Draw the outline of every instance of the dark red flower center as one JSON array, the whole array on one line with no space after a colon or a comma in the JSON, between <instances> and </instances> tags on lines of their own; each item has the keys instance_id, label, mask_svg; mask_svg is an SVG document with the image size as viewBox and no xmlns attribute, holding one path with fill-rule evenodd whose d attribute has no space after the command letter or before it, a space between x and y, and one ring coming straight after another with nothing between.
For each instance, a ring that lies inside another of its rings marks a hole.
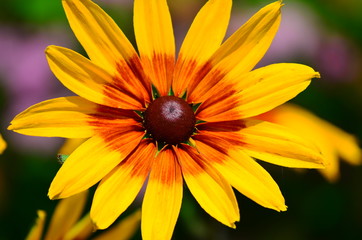
<instances>
[{"instance_id":1,"label":"dark red flower center","mask_svg":"<svg viewBox=\"0 0 362 240\"><path fill-rule=\"evenodd\" d=\"M164 96L158 98L151 103L146 110L144 114L144 126L153 139L159 142L170 144L174 145L188 140L194 130L196 119L192 108L187 102L180 98L173 96Z\"/></svg>"}]
</instances>

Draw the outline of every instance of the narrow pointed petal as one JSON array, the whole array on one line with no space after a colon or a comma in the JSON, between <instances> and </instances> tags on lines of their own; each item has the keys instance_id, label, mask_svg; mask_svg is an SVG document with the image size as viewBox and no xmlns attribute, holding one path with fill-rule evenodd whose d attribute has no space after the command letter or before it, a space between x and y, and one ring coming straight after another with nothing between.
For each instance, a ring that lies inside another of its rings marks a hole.
<instances>
[{"instance_id":1,"label":"narrow pointed petal","mask_svg":"<svg viewBox=\"0 0 362 240\"><path fill-rule=\"evenodd\" d=\"M354 165L358 165L362 164L362 151L359 145L358 141L356 137L331 124L326 121L319 119L321 121L317 121L314 123L319 124L321 132L330 142L336 150L340 157L349 163Z\"/></svg>"},{"instance_id":2,"label":"narrow pointed petal","mask_svg":"<svg viewBox=\"0 0 362 240\"><path fill-rule=\"evenodd\" d=\"M229 227L235 228L235 222L239 220L239 214L234 194L231 189L230 186L216 170L204 163L208 160L202 160L200 155L192 148L184 144L183 149L176 149L177 158L181 166L183 176L190 191L200 205L206 212L219 221Z\"/></svg>"},{"instance_id":3,"label":"narrow pointed petal","mask_svg":"<svg viewBox=\"0 0 362 240\"><path fill-rule=\"evenodd\" d=\"M339 128L313 114L313 113L296 105L290 104L285 104L257 117L259 119L273 122L287 127L292 129L305 138L308 139L318 145L323 155L329 164L328 164L325 169L319 171L330 181L335 182L339 177L339 157L340 157L352 164L362 164L361 150L355 137Z\"/></svg>"},{"instance_id":4,"label":"narrow pointed petal","mask_svg":"<svg viewBox=\"0 0 362 240\"><path fill-rule=\"evenodd\" d=\"M203 95L202 92L207 92L219 82L226 74L232 79L252 70L264 55L268 49L278 29L281 18L281 13L280 9L282 5L280 0L261 9L230 37L225 41L210 59L210 63L213 67L209 74L205 76L195 89L190 89L189 94L189 100L192 102L202 102Z\"/></svg>"},{"instance_id":5,"label":"narrow pointed petal","mask_svg":"<svg viewBox=\"0 0 362 240\"><path fill-rule=\"evenodd\" d=\"M132 109L143 109L143 99L142 88L134 89L123 81L119 81L114 77L100 67L81 55L69 49L55 46L49 46L46 50L46 55L50 68L55 75L69 90L86 99L93 102L115 108ZM135 97L131 92L138 93Z\"/></svg>"},{"instance_id":6,"label":"narrow pointed petal","mask_svg":"<svg viewBox=\"0 0 362 240\"><path fill-rule=\"evenodd\" d=\"M54 212L46 235L44 240L62 239L69 230L73 227L80 217L84 208L87 199L88 191L83 192L73 196L66 199L61 200L58 204Z\"/></svg>"},{"instance_id":7,"label":"narrow pointed petal","mask_svg":"<svg viewBox=\"0 0 362 240\"><path fill-rule=\"evenodd\" d=\"M142 236L144 240L153 239L171 239L172 235L179 213L181 206L183 190L183 181L180 167L175 157L175 153L170 149L163 149L157 156L152 167L145 194L142 207L142 220L141 224Z\"/></svg>"},{"instance_id":8,"label":"narrow pointed petal","mask_svg":"<svg viewBox=\"0 0 362 240\"><path fill-rule=\"evenodd\" d=\"M229 83L223 87L215 86L214 91L205 94L206 103L204 102L199 111L198 116L205 121L216 121L219 119L233 120L251 117L263 113L276 107L293 98L307 87L310 83L312 78L321 76L311 68L305 65L297 64L282 63L269 65L255 70L236 79L230 80L233 84ZM223 92L223 90L228 84L229 90Z\"/></svg>"},{"instance_id":9,"label":"narrow pointed petal","mask_svg":"<svg viewBox=\"0 0 362 240\"><path fill-rule=\"evenodd\" d=\"M37 217L36 221L34 225L31 229L25 240L41 240L45 223L46 213L46 212L42 210L38 210L37 213Z\"/></svg>"},{"instance_id":10,"label":"narrow pointed petal","mask_svg":"<svg viewBox=\"0 0 362 240\"><path fill-rule=\"evenodd\" d=\"M141 219L141 210L137 210L137 211L128 216L120 221L119 223L108 230L102 233L93 239L94 240L115 240L113 239L121 240L125 240L132 239L132 237L135 233L138 228L139 228Z\"/></svg>"},{"instance_id":11,"label":"narrow pointed petal","mask_svg":"<svg viewBox=\"0 0 362 240\"><path fill-rule=\"evenodd\" d=\"M22 134L36 136L74 138L88 138L92 136L103 127L107 126L108 128L111 126L122 128L138 125L137 121L131 118L131 116L128 111L109 108L91 102L79 97L62 97L60 98L52 99L33 105L15 117L12 121L8 129Z\"/></svg>"},{"instance_id":12,"label":"narrow pointed petal","mask_svg":"<svg viewBox=\"0 0 362 240\"><path fill-rule=\"evenodd\" d=\"M179 96L183 94L190 82L199 81L199 80L193 79L200 77L200 70L206 66L209 59L221 44L226 32L229 21L232 3L232 0L209 0L198 13L193 22L182 44L176 65L173 86L173 90L176 96Z\"/></svg>"},{"instance_id":13,"label":"narrow pointed petal","mask_svg":"<svg viewBox=\"0 0 362 240\"><path fill-rule=\"evenodd\" d=\"M95 193L92 205L91 214L91 218L98 229L104 229L109 227L129 206L132 203L142 187L151 169L156 151L156 146L147 140L143 140L131 154L108 174L100 183Z\"/></svg>"},{"instance_id":14,"label":"narrow pointed petal","mask_svg":"<svg viewBox=\"0 0 362 240\"><path fill-rule=\"evenodd\" d=\"M270 175L253 159L248 156L241 150L234 150L226 152L222 152L215 142L211 142L205 143L204 140L208 137L206 134L205 138L195 141L197 148L205 159L209 162L225 177L227 181L241 193L252 200L264 207L273 209L279 211L285 211L286 209L285 202L278 186Z\"/></svg>"},{"instance_id":15,"label":"narrow pointed petal","mask_svg":"<svg viewBox=\"0 0 362 240\"><path fill-rule=\"evenodd\" d=\"M324 168L325 160L320 153L320 149L310 141L301 137L296 133L289 129L283 126L263 121L249 120L245 122L246 127L240 131L242 138L243 143L244 141L243 149L247 154L258 159L278 165L287 167L302 168Z\"/></svg>"},{"instance_id":16,"label":"narrow pointed petal","mask_svg":"<svg viewBox=\"0 0 362 240\"><path fill-rule=\"evenodd\" d=\"M148 76L156 87L161 95L163 96L168 94L171 84L175 58L175 45L172 24L170 15L166 0L135 0L134 5L134 27L136 40L144 71Z\"/></svg>"},{"instance_id":17,"label":"narrow pointed petal","mask_svg":"<svg viewBox=\"0 0 362 240\"><path fill-rule=\"evenodd\" d=\"M241 104L238 109L245 118L257 115L272 109L277 106L280 105L294 97L306 88L310 83L312 78L318 78L321 76L311 68L307 66L299 64L273 64L253 71L245 76L245 82L253 84L241 90L239 95Z\"/></svg>"},{"instance_id":18,"label":"narrow pointed petal","mask_svg":"<svg viewBox=\"0 0 362 240\"><path fill-rule=\"evenodd\" d=\"M8 130L12 130L21 134L37 136L75 138L73 137L84 138L91 137L94 133L94 129L95 128L86 123L90 120L90 114L96 113L96 104L83 99L79 97L63 97L45 101L34 105L19 114L12 120Z\"/></svg>"},{"instance_id":19,"label":"narrow pointed petal","mask_svg":"<svg viewBox=\"0 0 362 240\"><path fill-rule=\"evenodd\" d=\"M242 104L240 101L240 97L233 92L226 90L224 92L206 99L206 101L202 103L197 112L197 118L210 123L228 121L236 121L244 118L242 114L237 108Z\"/></svg>"},{"instance_id":20,"label":"narrow pointed petal","mask_svg":"<svg viewBox=\"0 0 362 240\"><path fill-rule=\"evenodd\" d=\"M273 3L268 5L260 10L241 27L230 37L225 41L212 58L212 63L218 63L219 67L228 72L231 70L235 73L241 74L250 71L257 64L267 51L279 27L281 16L281 8L282 4L280 0Z\"/></svg>"},{"instance_id":21,"label":"narrow pointed petal","mask_svg":"<svg viewBox=\"0 0 362 240\"><path fill-rule=\"evenodd\" d=\"M85 142L72 153L67 159L62 166L53 180L48 193L49 199L61 198L65 198L85 190L97 183L99 181L131 153L139 143L144 133L135 131L121 132L114 130L106 132L102 135L96 135Z\"/></svg>"},{"instance_id":22,"label":"narrow pointed petal","mask_svg":"<svg viewBox=\"0 0 362 240\"><path fill-rule=\"evenodd\" d=\"M7 145L3 138L1 134L0 135L0 154L2 154L6 148Z\"/></svg>"},{"instance_id":23,"label":"narrow pointed petal","mask_svg":"<svg viewBox=\"0 0 362 240\"><path fill-rule=\"evenodd\" d=\"M137 58L137 54L132 45L110 16L109 16L96 4L89 0L63 0L62 3L70 25L75 35L84 48L90 58L93 62L106 70L111 74L113 74L116 68L117 64L133 60L133 59Z\"/></svg>"}]
</instances>

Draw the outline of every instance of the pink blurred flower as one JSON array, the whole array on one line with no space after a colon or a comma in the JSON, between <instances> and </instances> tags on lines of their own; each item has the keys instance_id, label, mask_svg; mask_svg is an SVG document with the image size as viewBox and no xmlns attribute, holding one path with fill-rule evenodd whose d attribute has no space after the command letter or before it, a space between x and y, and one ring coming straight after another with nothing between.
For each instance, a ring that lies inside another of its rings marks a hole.
<instances>
[{"instance_id":1,"label":"pink blurred flower","mask_svg":"<svg viewBox=\"0 0 362 240\"><path fill-rule=\"evenodd\" d=\"M358 55L351 44L344 38L341 36L332 35L324 38L319 47L317 57L318 68L321 73L323 73L323 79L325 80L339 82L347 82L352 81L357 78L360 70L359 68L362 63L361 56Z\"/></svg>"},{"instance_id":2,"label":"pink blurred flower","mask_svg":"<svg viewBox=\"0 0 362 240\"><path fill-rule=\"evenodd\" d=\"M51 97L64 95L64 88L60 87L59 81L56 80L50 70L46 61L44 50L48 45L55 43L64 46L65 43L70 43L70 39L66 33L61 28L57 27L45 29L43 32L34 32L28 29L16 27L0 26L0 52L2 53L0 57L0 86L6 89L7 98L7 103L4 115L1 124L7 124L20 111L22 111L33 104ZM53 139L35 138L29 138L25 136L12 133L9 133L9 143L14 142L23 149L27 150L52 151L58 147L58 141Z\"/></svg>"}]
</instances>

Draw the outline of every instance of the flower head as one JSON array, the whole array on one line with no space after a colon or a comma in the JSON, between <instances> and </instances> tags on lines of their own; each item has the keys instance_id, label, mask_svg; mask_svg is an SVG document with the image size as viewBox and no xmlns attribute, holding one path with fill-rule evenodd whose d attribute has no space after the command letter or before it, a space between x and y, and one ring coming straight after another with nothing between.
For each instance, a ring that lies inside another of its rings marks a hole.
<instances>
[{"instance_id":1,"label":"flower head","mask_svg":"<svg viewBox=\"0 0 362 240\"><path fill-rule=\"evenodd\" d=\"M279 124L287 127L294 131L299 135L313 142L318 146L326 160L326 169L319 169L320 173L327 179L332 182L338 180L339 176L339 159L340 157L347 162L353 165L358 165L362 164L362 152L355 137L339 128L313 114L307 110L292 104L285 104L257 117L259 119Z\"/></svg>"},{"instance_id":2,"label":"flower head","mask_svg":"<svg viewBox=\"0 0 362 240\"><path fill-rule=\"evenodd\" d=\"M63 0L63 4L70 26L87 53L89 59L69 49L53 46L47 47L46 54L51 70L64 85L79 96L52 99L33 106L16 116L8 129L24 134L50 137L79 138L89 138L68 157L58 172L49 189L49 198L66 198L82 191L100 182L95 193L91 210L91 217L97 227L103 229L111 225L131 204L148 177L142 208L142 234L145 239L170 239L182 204L183 180L192 194L206 212L227 226L234 227L239 218L239 211L232 187L262 206L280 211L286 210L285 201L277 185L272 178L252 157L283 166L307 168L321 168L324 160L315 146L278 125L249 118L270 110L294 97L309 85L311 79L320 75L311 68L298 64L276 64L252 70L268 49L280 23L282 3L278 1L263 8L222 44L228 24L232 0L209 0L196 16L184 40L176 61L174 37L171 20L166 0L134 0L134 26L138 53L115 23L99 6L88 0Z\"/></svg>"}]
</instances>

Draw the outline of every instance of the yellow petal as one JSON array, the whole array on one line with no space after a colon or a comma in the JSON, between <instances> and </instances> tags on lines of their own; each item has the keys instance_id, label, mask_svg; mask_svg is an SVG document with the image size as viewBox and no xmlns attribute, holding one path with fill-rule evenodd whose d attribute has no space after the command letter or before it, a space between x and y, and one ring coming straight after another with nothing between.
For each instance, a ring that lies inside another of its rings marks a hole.
<instances>
[{"instance_id":1,"label":"yellow petal","mask_svg":"<svg viewBox=\"0 0 362 240\"><path fill-rule=\"evenodd\" d=\"M319 77L319 74L309 67L304 65L298 64L282 63L284 64L273 64L253 71L233 79L229 79L227 75L223 80L216 84L212 90L207 92L200 92L205 100L199 109L197 117L208 122L213 122L222 120L227 121L251 117L267 111L289 100L294 97L306 88L309 84L312 78Z\"/></svg>"},{"instance_id":2,"label":"yellow petal","mask_svg":"<svg viewBox=\"0 0 362 240\"><path fill-rule=\"evenodd\" d=\"M245 118L257 115L267 111L289 100L294 97L306 88L309 84L312 78L320 77L320 75L311 68L307 66L299 64L290 64L284 63L282 64L274 64L255 70L244 76L243 81L244 84L248 84L248 86L240 87L239 100L241 104L238 108L243 118Z\"/></svg>"},{"instance_id":3,"label":"yellow petal","mask_svg":"<svg viewBox=\"0 0 362 240\"><path fill-rule=\"evenodd\" d=\"M340 179L340 166L338 157L336 153L333 153L332 157L325 154L322 155L327 159L329 156L328 163L328 164L325 169L318 169L321 174L330 182L333 183Z\"/></svg>"},{"instance_id":4,"label":"yellow petal","mask_svg":"<svg viewBox=\"0 0 362 240\"><path fill-rule=\"evenodd\" d=\"M51 199L58 198L65 198L85 190L92 186L98 182L124 159L128 156L128 155L139 143L144 133L133 131L120 133L115 130L112 132L106 132L105 135L96 135L85 142L72 153L67 159L62 166L53 180L49 190L48 195Z\"/></svg>"},{"instance_id":5,"label":"yellow petal","mask_svg":"<svg viewBox=\"0 0 362 240\"><path fill-rule=\"evenodd\" d=\"M225 35L229 21L232 3L232 0L209 0L198 13L193 22L182 44L176 65L173 86L173 91L176 96L180 96L186 89L190 82L196 81L192 78L196 78L200 75L197 74L220 45Z\"/></svg>"},{"instance_id":6,"label":"yellow petal","mask_svg":"<svg viewBox=\"0 0 362 240\"><path fill-rule=\"evenodd\" d=\"M124 83L108 73L100 67L96 65L88 59L77 53L69 49L55 46L49 46L46 50L46 54L49 65L52 71L55 75L69 90L86 99L93 102L111 107L127 109L143 109L142 103L143 97L142 95L138 96L138 100L130 93L130 87ZM134 91L136 93L141 92L138 87L138 92Z\"/></svg>"},{"instance_id":7,"label":"yellow petal","mask_svg":"<svg viewBox=\"0 0 362 240\"><path fill-rule=\"evenodd\" d=\"M215 95L209 98L204 102L202 103L197 111L197 118L209 123L221 122L232 121L239 121L244 118L241 111L239 111L239 106L242 104L239 96L234 93L236 92L231 92L228 90L223 91L225 92L218 94L220 95Z\"/></svg>"},{"instance_id":8,"label":"yellow petal","mask_svg":"<svg viewBox=\"0 0 362 240\"><path fill-rule=\"evenodd\" d=\"M88 191L83 192L63 200L59 201L51 219L50 225L49 225L47 233L44 240L62 239L69 230L73 227L80 217L84 208L87 199Z\"/></svg>"},{"instance_id":9,"label":"yellow petal","mask_svg":"<svg viewBox=\"0 0 362 240\"><path fill-rule=\"evenodd\" d=\"M92 61L106 70L111 74L115 72L117 64L121 63L123 65L123 61L138 60L137 54L132 45L110 16L109 16L96 4L89 0L63 0L63 6L70 25L75 35L84 48L88 55Z\"/></svg>"},{"instance_id":10,"label":"yellow petal","mask_svg":"<svg viewBox=\"0 0 362 240\"><path fill-rule=\"evenodd\" d=\"M113 239L122 240L126 240L131 239L133 235L134 235L140 224L141 216L141 210L138 210L133 213L120 221L119 223L108 230L104 232L103 232L93 239L94 240L115 240Z\"/></svg>"},{"instance_id":11,"label":"yellow petal","mask_svg":"<svg viewBox=\"0 0 362 240\"><path fill-rule=\"evenodd\" d=\"M145 73L147 73L152 82L156 87L161 95L167 95L171 85L174 64L175 52L175 45L172 24L170 15L166 0L135 0L134 5L134 26L136 41L141 58Z\"/></svg>"},{"instance_id":12,"label":"yellow petal","mask_svg":"<svg viewBox=\"0 0 362 240\"><path fill-rule=\"evenodd\" d=\"M80 97L63 97L45 101L32 106L16 116L7 129L27 135L51 137L78 138L88 138L100 131L106 131L111 128L122 129L131 129L140 124L133 118L137 116L132 112L120 109L111 108L95 104Z\"/></svg>"},{"instance_id":13,"label":"yellow petal","mask_svg":"<svg viewBox=\"0 0 362 240\"><path fill-rule=\"evenodd\" d=\"M321 131L325 136L333 145L338 154L345 160L349 163L354 165L358 165L362 164L362 152L360 148L356 137L331 124L321 119L318 121L314 122L321 127Z\"/></svg>"},{"instance_id":14,"label":"yellow petal","mask_svg":"<svg viewBox=\"0 0 362 240\"><path fill-rule=\"evenodd\" d=\"M183 182L180 167L175 157L174 152L170 149L163 149L157 156L155 160L151 171L146 190L142 206L142 220L141 224L142 236L144 240L153 239L171 239L172 235L179 213L181 206L183 190Z\"/></svg>"},{"instance_id":15,"label":"yellow petal","mask_svg":"<svg viewBox=\"0 0 362 240\"><path fill-rule=\"evenodd\" d=\"M0 154L2 154L4 150L5 150L7 145L3 138L1 134L0 135Z\"/></svg>"},{"instance_id":16,"label":"yellow petal","mask_svg":"<svg viewBox=\"0 0 362 240\"><path fill-rule=\"evenodd\" d=\"M63 97L45 101L34 105L30 107L15 117L8 128L10 130L26 135L55 137L76 138L84 138L91 137L94 133L94 128L87 122L92 119L90 115L96 113L97 105L79 97Z\"/></svg>"},{"instance_id":17,"label":"yellow petal","mask_svg":"<svg viewBox=\"0 0 362 240\"><path fill-rule=\"evenodd\" d=\"M94 231L94 225L90 218L89 213L88 213L71 228L65 235L62 239L66 240L85 239L89 239L89 238L92 234Z\"/></svg>"},{"instance_id":18,"label":"yellow petal","mask_svg":"<svg viewBox=\"0 0 362 240\"><path fill-rule=\"evenodd\" d=\"M281 17L281 13L280 9L282 5L280 0L268 5L260 10L230 37L225 41L210 59L210 63L213 68L202 80L195 89L190 88L189 95L189 100L192 102L202 102L205 97L203 93L207 93L213 87L226 75L228 75L228 79L233 79L252 70L264 55L271 43L276 33L280 23Z\"/></svg>"},{"instance_id":19,"label":"yellow petal","mask_svg":"<svg viewBox=\"0 0 362 240\"><path fill-rule=\"evenodd\" d=\"M64 143L61 147L58 152L61 154L68 155L69 155L84 142L88 139L84 138L72 138L70 139L66 139Z\"/></svg>"},{"instance_id":20,"label":"yellow petal","mask_svg":"<svg viewBox=\"0 0 362 240\"><path fill-rule=\"evenodd\" d=\"M362 164L361 150L355 137L330 123L318 117L311 112L298 106L291 104L285 104L277 108L258 117L260 119L273 122L290 128L301 136L315 143L320 148L323 155L329 164L325 168L319 171L330 181L336 181L339 176L339 156L345 160L352 164Z\"/></svg>"},{"instance_id":21,"label":"yellow petal","mask_svg":"<svg viewBox=\"0 0 362 240\"><path fill-rule=\"evenodd\" d=\"M187 150L177 149L176 154L181 167L183 176L190 191L200 205L206 212L219 221L229 227L235 228L235 222L239 220L239 214L234 194L230 190L230 186L216 170L204 163L208 160L202 160L200 155L195 152L191 147L183 146Z\"/></svg>"},{"instance_id":22,"label":"yellow petal","mask_svg":"<svg viewBox=\"0 0 362 240\"><path fill-rule=\"evenodd\" d=\"M258 159L278 165L287 167L302 168L324 168L325 161L323 157L320 153L320 149L313 143L299 136L291 130L283 126L263 121L250 120L245 121L246 127L239 132L242 136L242 141L244 142L243 149L247 154Z\"/></svg>"},{"instance_id":23,"label":"yellow petal","mask_svg":"<svg viewBox=\"0 0 362 240\"><path fill-rule=\"evenodd\" d=\"M281 13L280 9L282 5L280 0L268 5L260 10L241 27L231 36L226 40L212 57L212 63L218 63L218 67L226 72L233 71L233 74L238 75L250 71L260 60L268 49L278 29L281 18Z\"/></svg>"},{"instance_id":24,"label":"yellow petal","mask_svg":"<svg viewBox=\"0 0 362 240\"><path fill-rule=\"evenodd\" d=\"M37 213L37 217L36 221L34 225L31 229L29 233L25 239L28 240L41 240L42 235L44 227L46 215L46 212L42 210L38 210Z\"/></svg>"},{"instance_id":25,"label":"yellow petal","mask_svg":"<svg viewBox=\"0 0 362 240\"><path fill-rule=\"evenodd\" d=\"M311 68L305 65L288 63L283 63L279 64L273 64L236 77L232 77L228 74L219 82L213 86L209 86L197 92L201 96L197 98L203 102L198 111L198 117L206 121L212 122L221 119L230 120L234 120L251 117L269 110L289 100L294 97L302 91L309 85L311 78L320 77L320 75Z\"/></svg>"},{"instance_id":26,"label":"yellow petal","mask_svg":"<svg viewBox=\"0 0 362 240\"><path fill-rule=\"evenodd\" d=\"M259 204L267 208L270 208L279 211L285 211L286 209L285 202L278 186L270 175L254 160L249 157L241 150L232 150L227 155L221 152L209 145L201 141L196 141L197 148L206 160L212 164L226 179L230 184L247 197Z\"/></svg>"},{"instance_id":27,"label":"yellow petal","mask_svg":"<svg viewBox=\"0 0 362 240\"><path fill-rule=\"evenodd\" d=\"M109 227L129 206L132 203L142 187L150 171L156 151L156 146L147 140L143 140L137 147L134 152L129 155L126 159L109 173L101 182L97 188L94 197L91 210L91 217L93 221L98 229L104 229Z\"/></svg>"}]
</instances>

